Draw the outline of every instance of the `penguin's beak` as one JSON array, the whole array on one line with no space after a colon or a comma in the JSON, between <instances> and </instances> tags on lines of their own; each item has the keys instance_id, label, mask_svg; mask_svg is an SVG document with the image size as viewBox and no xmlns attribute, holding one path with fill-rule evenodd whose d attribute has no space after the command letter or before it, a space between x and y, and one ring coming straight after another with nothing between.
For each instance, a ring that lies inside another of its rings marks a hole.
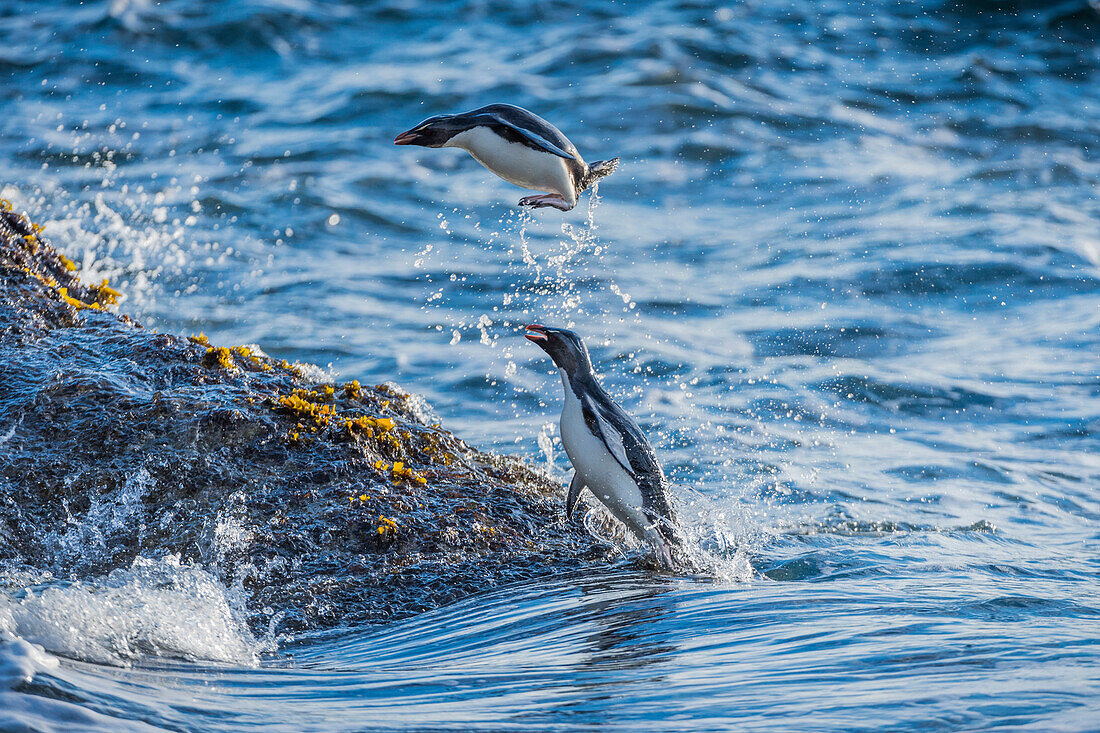
<instances>
[{"instance_id":1,"label":"penguin's beak","mask_svg":"<svg viewBox=\"0 0 1100 733\"><path fill-rule=\"evenodd\" d=\"M548 341L548 336L545 327L538 324L532 324L527 326L526 327L525 338L533 342L544 342Z\"/></svg>"},{"instance_id":2,"label":"penguin's beak","mask_svg":"<svg viewBox=\"0 0 1100 733\"><path fill-rule=\"evenodd\" d=\"M410 130L400 134L395 138L394 143L396 145L405 145L416 144L420 137L420 134L414 130Z\"/></svg>"}]
</instances>

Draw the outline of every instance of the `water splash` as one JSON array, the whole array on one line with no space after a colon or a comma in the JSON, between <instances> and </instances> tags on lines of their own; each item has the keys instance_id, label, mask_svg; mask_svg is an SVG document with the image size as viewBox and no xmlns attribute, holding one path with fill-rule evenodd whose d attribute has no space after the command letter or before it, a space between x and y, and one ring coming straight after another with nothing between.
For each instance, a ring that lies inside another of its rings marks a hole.
<instances>
[{"instance_id":1,"label":"water splash","mask_svg":"<svg viewBox=\"0 0 1100 733\"><path fill-rule=\"evenodd\" d=\"M467 246L501 249L506 286L488 291L483 312L470 316L468 308L452 310L445 290L432 290L422 307L436 309L451 330L451 346L468 344L467 335L491 352L484 378L493 387L516 376L517 366L514 358L515 328L531 320L570 327L586 313L587 300L592 297L591 280L598 280L622 307L622 317L639 326L642 320L634 297L606 271L606 246L598 236L597 212L601 201L597 187L593 187L582 224L562 221L557 235L548 235L544 222L527 209L512 211L498 221L499 228L487 231L474 227L478 234ZM705 508L697 492L686 490L676 501L691 505L683 514L689 525L691 563L708 575L741 582L753 577L749 556L763 542L745 515L740 496L731 499L735 505L712 503ZM701 411L695 406L691 380L675 373L655 378L634 368L639 377L633 380L631 395L646 399L675 400L679 407L675 423L659 427L653 436L655 444L675 442L677 434L709 427L696 424ZM592 505L583 519L591 534L612 548L620 556L645 554L633 536L616 522L602 506ZM570 469L554 448L561 442L554 434L556 425L549 422L538 429L535 442L547 472L563 481ZM732 458L740 446L730 445L723 465L708 467L708 482L720 485L747 485L731 474ZM423 268L436 250L428 244L416 253L416 265ZM452 231L446 217L440 213L441 226L447 233ZM451 274L452 281L461 284L465 277ZM522 411L513 403L514 417Z\"/></svg>"},{"instance_id":2,"label":"water splash","mask_svg":"<svg viewBox=\"0 0 1100 733\"><path fill-rule=\"evenodd\" d=\"M51 543L55 550L55 562L77 566L87 566L103 561L110 552L108 545L111 535L127 528L135 516L142 516L139 507L142 498L153 488L154 480L147 470L143 469L126 479L118 489L104 494L92 493L89 509L79 518L69 513L68 518L68 529ZM145 528L143 523L139 528L139 541L144 536Z\"/></svg>"},{"instance_id":3,"label":"water splash","mask_svg":"<svg viewBox=\"0 0 1100 733\"><path fill-rule=\"evenodd\" d=\"M555 435L558 425L554 422L547 422L540 428L536 438L537 444L545 459L545 464L548 471L555 471L555 444L561 441Z\"/></svg>"},{"instance_id":4,"label":"water splash","mask_svg":"<svg viewBox=\"0 0 1100 733\"><path fill-rule=\"evenodd\" d=\"M243 611L220 582L202 568L181 562L177 555L157 560L138 557L128 569L117 569L99 580L25 589L22 593L0 595L0 629L70 658L126 667L148 656L224 662L251 666L257 663L261 653L274 650L274 639L257 640L247 628Z\"/></svg>"},{"instance_id":5,"label":"water splash","mask_svg":"<svg viewBox=\"0 0 1100 733\"><path fill-rule=\"evenodd\" d=\"M222 268L234 250L221 246L216 240L196 241L198 219L193 211L200 190L196 184L188 188L175 182L156 190L147 190L144 186L114 188L112 180L108 178L90 200L82 200L68 192L38 188L29 190L11 185L0 188L0 198L11 200L17 209L39 212L37 223L43 225L46 236L64 244L64 252L78 265L83 281L92 283L108 280L120 293L120 303L128 314L149 325L155 325L167 290L193 288L199 277L195 262L202 262L206 269ZM174 210L177 214L169 220L169 213Z\"/></svg>"},{"instance_id":6,"label":"water splash","mask_svg":"<svg viewBox=\"0 0 1100 733\"><path fill-rule=\"evenodd\" d=\"M508 378L517 372L512 344L515 328L533 320L572 326L585 307L584 291L577 283L591 277L607 278L595 271L605 248L597 237L596 212L600 202L597 186L592 188L583 224L561 223L558 235L549 235L543 222L529 209L512 210L498 220L499 227L485 231L476 223L473 246L498 252L503 260L501 269L507 284L489 292L479 314L476 308L452 306L452 297L467 279L453 271L449 277L452 287L435 289L428 293L421 307L436 311L440 317L440 327L451 331L450 345L459 346L467 335L475 335L478 342L496 352L489 360L488 380ZM413 263L418 269L428 269L439 252L437 247L426 243L415 253ZM440 226L447 233L453 233L447 218L440 212ZM612 283L615 292L622 292Z\"/></svg>"},{"instance_id":7,"label":"water splash","mask_svg":"<svg viewBox=\"0 0 1100 733\"><path fill-rule=\"evenodd\" d=\"M753 556L761 551L770 535L769 531L756 514L755 503L745 499L746 490L727 493L736 495L707 495L686 486L678 485L672 487L671 495L687 542L686 554L699 573L726 582L748 582L758 576L751 562Z\"/></svg>"}]
</instances>

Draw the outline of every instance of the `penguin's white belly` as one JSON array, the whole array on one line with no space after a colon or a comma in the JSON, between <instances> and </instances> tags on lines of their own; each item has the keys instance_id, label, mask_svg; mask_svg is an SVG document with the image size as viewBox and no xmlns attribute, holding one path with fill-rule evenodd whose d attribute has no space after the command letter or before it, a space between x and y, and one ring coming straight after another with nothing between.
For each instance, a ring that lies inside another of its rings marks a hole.
<instances>
[{"instance_id":1,"label":"penguin's white belly","mask_svg":"<svg viewBox=\"0 0 1100 733\"><path fill-rule=\"evenodd\" d=\"M653 531L649 528L651 523L643 512L643 498L640 490L634 480L623 468L600 439L591 433L584 421L580 402L567 386L560 427L563 446L573 466L596 497L611 511L614 516L625 524L643 541L652 541Z\"/></svg>"},{"instance_id":2,"label":"penguin's white belly","mask_svg":"<svg viewBox=\"0 0 1100 733\"><path fill-rule=\"evenodd\" d=\"M565 159L553 154L536 150L519 143L506 141L487 127L475 127L453 136L443 147L458 147L466 150L479 162L505 180L523 188L561 195L568 202L575 203L576 199L571 176Z\"/></svg>"}]
</instances>

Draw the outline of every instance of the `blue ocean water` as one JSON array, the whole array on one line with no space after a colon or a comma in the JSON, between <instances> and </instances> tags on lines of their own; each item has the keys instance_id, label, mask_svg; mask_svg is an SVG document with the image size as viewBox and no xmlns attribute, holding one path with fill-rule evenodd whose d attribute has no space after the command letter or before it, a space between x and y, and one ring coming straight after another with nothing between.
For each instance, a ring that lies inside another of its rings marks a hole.
<instances>
[{"instance_id":1,"label":"blue ocean water","mask_svg":"<svg viewBox=\"0 0 1100 733\"><path fill-rule=\"evenodd\" d=\"M544 356L519 336L525 322L572 326L585 336L606 384L650 434L695 537L729 562L709 578L654 577L627 560L598 575L566 575L485 593L393 624L258 641L234 620L232 591L202 570L155 557L113 576L107 592L91 595L5 571L0 609L0 724L8 728L221 730L530 729L821 730L1100 729L1100 198L1100 13L1086 1L533 3L148 0L11 0L0 7L5 43L0 46L0 195L29 210L91 277L107 277L127 295L121 309L163 332L205 333L216 343L258 343L273 356L315 362L350 380L395 382L426 397L445 425L478 447L519 454L565 480L568 467L555 432L560 385ZM428 116L503 101L526 106L558 125L590 160L619 155L623 165L571 213L515 210L522 194L458 151L393 147L392 136ZM188 597L162 591L162 573L185 575Z\"/></svg>"}]
</instances>

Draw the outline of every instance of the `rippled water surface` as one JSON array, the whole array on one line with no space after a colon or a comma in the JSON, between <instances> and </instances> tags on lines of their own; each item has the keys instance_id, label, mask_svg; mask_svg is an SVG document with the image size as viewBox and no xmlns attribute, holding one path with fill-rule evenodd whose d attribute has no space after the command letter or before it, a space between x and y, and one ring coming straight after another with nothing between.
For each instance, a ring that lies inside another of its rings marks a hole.
<instances>
[{"instance_id":1,"label":"rippled water surface","mask_svg":"<svg viewBox=\"0 0 1100 733\"><path fill-rule=\"evenodd\" d=\"M1100 378L1100 14L1085 1L627 3L395 2L32 0L4 3L0 63L2 196L31 211L74 260L127 293L121 309L166 332L205 333L216 343L258 343L274 357L307 360L368 383L392 380L427 398L447 426L480 447L523 455L565 480L569 469L555 432L561 387L543 355L518 335L527 321L574 327L586 337L605 382L650 433L694 536L725 562L714 577L670 578L643 572L629 554L598 576L568 575L485 593L398 623L278 639L238 629L218 579L159 557L118 572L98 594L9 572L0 620L0 727L159 727L178 730L444 728L605 729L1097 729L1100 710ZM621 156L622 167L571 212L517 212L519 191L457 151L392 146L393 136L429 115L503 101L524 105L559 125L589 160ZM160 572L185 574L179 598L157 585Z\"/></svg>"}]
</instances>

